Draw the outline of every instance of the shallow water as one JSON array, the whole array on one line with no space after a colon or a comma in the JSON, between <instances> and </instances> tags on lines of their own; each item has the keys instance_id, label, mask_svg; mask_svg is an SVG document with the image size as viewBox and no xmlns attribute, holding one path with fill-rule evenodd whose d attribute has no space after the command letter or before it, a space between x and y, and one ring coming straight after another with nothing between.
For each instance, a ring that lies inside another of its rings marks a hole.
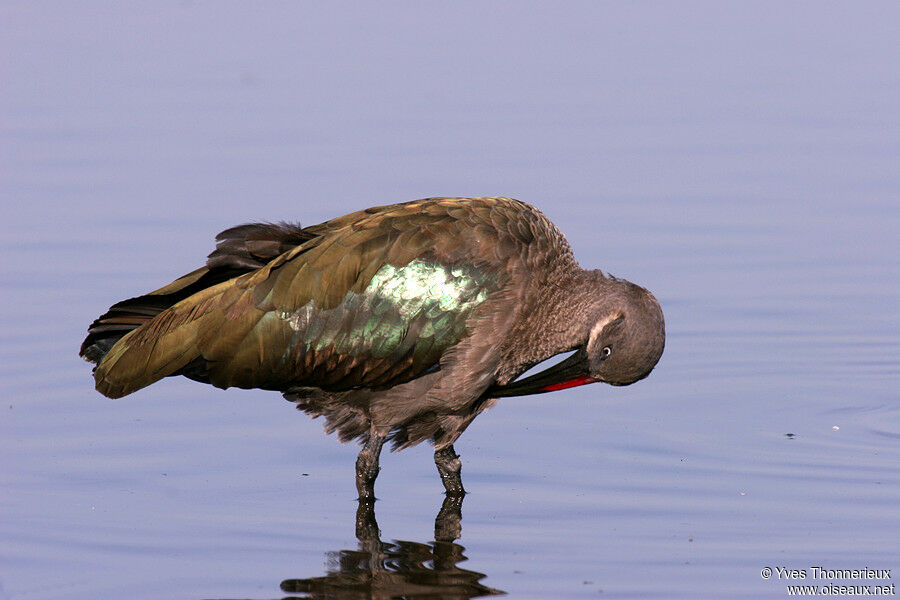
<instances>
[{"instance_id":1,"label":"shallow water","mask_svg":"<svg viewBox=\"0 0 900 600\"><path fill-rule=\"evenodd\" d=\"M900 84L894 3L609 5L455 4L453 8L409 4L265 6L196 2L134 6L27 3L3 6L0 189L3 204L0 324L0 598L277 598L298 593L311 577L412 594L410 585L457 586L432 597L465 597L500 589L513 598L786 597L788 580L761 577L763 567L807 570L807 584L890 584L896 581L813 581L811 567L900 569L900 411L899 392ZM375 510L358 519L352 473L356 447L339 444L273 392L216 389L173 378L116 402L99 396L77 349L89 322L114 301L153 289L200 265L218 231L246 220L300 220L308 224L364 207L434 195L511 195L539 206L567 234L580 261L649 287L661 301L667 318L667 350L651 378L624 389L595 385L537 397L505 400L478 418L458 442L468 490L459 519L440 514L443 492L427 446L383 457Z\"/></svg>"}]
</instances>

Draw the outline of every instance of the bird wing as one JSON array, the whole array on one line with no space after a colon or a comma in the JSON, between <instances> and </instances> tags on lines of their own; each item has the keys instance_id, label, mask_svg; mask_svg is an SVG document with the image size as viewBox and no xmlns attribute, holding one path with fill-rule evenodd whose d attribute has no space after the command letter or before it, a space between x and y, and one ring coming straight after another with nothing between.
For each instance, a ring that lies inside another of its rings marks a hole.
<instances>
[{"instance_id":1,"label":"bird wing","mask_svg":"<svg viewBox=\"0 0 900 600\"><path fill-rule=\"evenodd\" d=\"M468 337L467 322L488 299L504 290L511 265L539 233L535 224L550 223L532 207L507 198L454 199L438 198L368 209L303 229L308 239L255 270L201 290L175 304L118 340L94 371L98 390L111 397L123 396L199 362L209 382L220 387L283 389L292 385L307 385L329 390L387 387L408 381L437 367L442 355Z\"/></svg>"},{"instance_id":2,"label":"bird wing","mask_svg":"<svg viewBox=\"0 0 900 600\"><path fill-rule=\"evenodd\" d=\"M151 320L157 315L180 301L216 284L229 280L262 267L275 257L297 246L318 236L303 229L297 224L254 223L231 228L217 235L217 247L209 256L206 265L187 274L161 288L141 296L118 302L89 326L89 332L81 346L79 354L88 361L97 364L122 336Z\"/></svg>"}]
</instances>

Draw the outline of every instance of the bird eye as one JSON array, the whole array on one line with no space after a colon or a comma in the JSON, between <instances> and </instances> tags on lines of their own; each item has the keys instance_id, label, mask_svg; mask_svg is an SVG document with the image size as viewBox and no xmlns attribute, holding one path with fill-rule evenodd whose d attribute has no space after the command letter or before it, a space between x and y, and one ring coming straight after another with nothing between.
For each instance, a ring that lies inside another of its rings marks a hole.
<instances>
[{"instance_id":1,"label":"bird eye","mask_svg":"<svg viewBox=\"0 0 900 600\"><path fill-rule=\"evenodd\" d=\"M600 359L603 360L609 357L611 353L611 347L609 346L605 346L601 351L600 355Z\"/></svg>"}]
</instances>

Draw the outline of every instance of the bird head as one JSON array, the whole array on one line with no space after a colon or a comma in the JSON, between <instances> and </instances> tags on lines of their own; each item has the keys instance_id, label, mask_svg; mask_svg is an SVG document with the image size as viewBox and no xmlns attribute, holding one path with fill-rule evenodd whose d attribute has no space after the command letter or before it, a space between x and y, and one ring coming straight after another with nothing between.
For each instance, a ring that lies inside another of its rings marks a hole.
<instances>
[{"instance_id":1,"label":"bird head","mask_svg":"<svg viewBox=\"0 0 900 600\"><path fill-rule=\"evenodd\" d=\"M593 325L584 349L588 375L593 379L613 385L628 385L647 377L660 359L665 346L665 329L663 313L657 300L648 290L622 280L618 294L619 298L612 311L603 312Z\"/></svg>"},{"instance_id":2,"label":"bird head","mask_svg":"<svg viewBox=\"0 0 900 600\"><path fill-rule=\"evenodd\" d=\"M617 386L629 385L648 376L661 357L665 343L665 329L663 313L657 300L648 290L627 281L609 278L604 280L604 287L589 321L590 328L583 343L566 359L536 374L490 390L488 394L495 397L528 395L565 389L599 381Z\"/></svg>"}]
</instances>

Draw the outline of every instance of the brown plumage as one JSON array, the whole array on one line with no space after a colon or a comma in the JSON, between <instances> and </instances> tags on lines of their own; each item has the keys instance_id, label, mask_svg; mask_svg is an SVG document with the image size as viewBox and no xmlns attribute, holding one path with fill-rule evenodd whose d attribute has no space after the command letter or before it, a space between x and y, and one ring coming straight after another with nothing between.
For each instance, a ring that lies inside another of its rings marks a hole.
<instances>
[{"instance_id":1,"label":"brown plumage","mask_svg":"<svg viewBox=\"0 0 900 600\"><path fill-rule=\"evenodd\" d=\"M173 374L220 386L279 390L306 412L327 418L327 431L337 431L342 440L358 438L366 442L357 464L357 483L361 497L371 497L381 444L388 439L401 448L429 439L436 445L436 461L449 493L462 493L458 459L451 445L473 419L500 397L544 392L598 380L623 386L646 376L657 362L664 347L664 323L659 305L649 292L631 283L579 268L563 235L536 208L509 198L435 198L363 210L310 227L263 224L244 225L223 231L207 265L152 293L116 304L92 324L80 354L95 364L96 389L112 398L124 396ZM562 364L521 381L514 379L530 367L554 355L574 349L579 350Z\"/></svg>"}]
</instances>

